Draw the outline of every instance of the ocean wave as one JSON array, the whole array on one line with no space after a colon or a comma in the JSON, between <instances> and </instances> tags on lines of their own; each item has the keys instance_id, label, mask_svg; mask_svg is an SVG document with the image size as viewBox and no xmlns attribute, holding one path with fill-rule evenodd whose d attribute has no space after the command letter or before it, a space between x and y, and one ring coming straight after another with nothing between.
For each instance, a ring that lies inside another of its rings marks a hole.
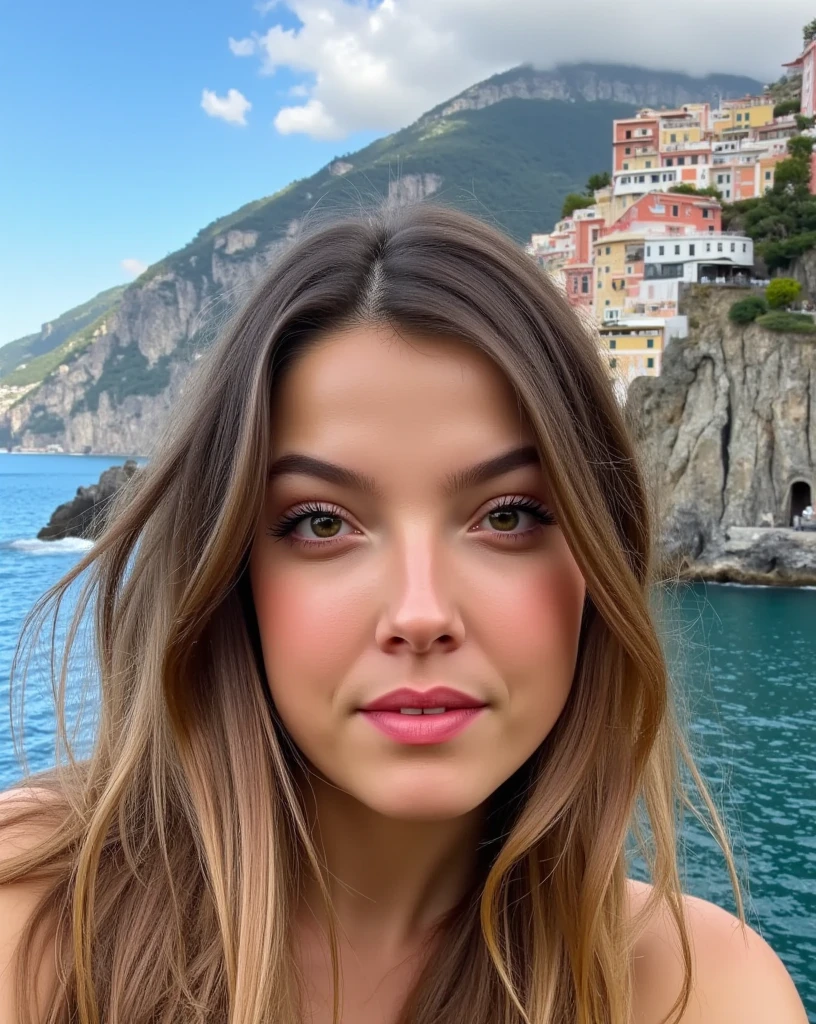
<instances>
[{"instance_id":1,"label":"ocean wave","mask_svg":"<svg viewBox=\"0 0 816 1024\"><path fill-rule=\"evenodd\" d=\"M1 543L0 548L17 551L37 556L50 555L67 555L83 553L91 549L95 543L91 540L71 537L52 541L41 540L34 538L23 538Z\"/></svg>"}]
</instances>

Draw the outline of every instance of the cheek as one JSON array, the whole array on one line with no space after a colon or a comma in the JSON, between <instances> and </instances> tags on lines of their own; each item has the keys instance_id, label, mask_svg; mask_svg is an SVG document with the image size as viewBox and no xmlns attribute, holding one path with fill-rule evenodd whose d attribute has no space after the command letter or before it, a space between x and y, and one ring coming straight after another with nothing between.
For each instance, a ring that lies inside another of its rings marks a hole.
<instances>
[{"instance_id":1,"label":"cheek","mask_svg":"<svg viewBox=\"0 0 816 1024\"><path fill-rule=\"evenodd\" d=\"M344 678L346 665L352 663L358 650L357 636L360 629L360 605L339 573L333 584L324 564L312 574L301 565L289 570L278 562L272 570L259 559L252 567L252 589L269 686L276 703L284 710L284 705L307 704L312 696L329 697Z\"/></svg>"},{"instance_id":2,"label":"cheek","mask_svg":"<svg viewBox=\"0 0 816 1024\"><path fill-rule=\"evenodd\" d=\"M542 725L542 713L552 723L561 711L571 688L575 667L585 591L584 579L571 557L560 557L536 566L526 566L494 580L488 600L483 600L480 605L490 611L480 626L481 641L504 678L509 705L513 713L533 714L527 725Z\"/></svg>"}]
</instances>

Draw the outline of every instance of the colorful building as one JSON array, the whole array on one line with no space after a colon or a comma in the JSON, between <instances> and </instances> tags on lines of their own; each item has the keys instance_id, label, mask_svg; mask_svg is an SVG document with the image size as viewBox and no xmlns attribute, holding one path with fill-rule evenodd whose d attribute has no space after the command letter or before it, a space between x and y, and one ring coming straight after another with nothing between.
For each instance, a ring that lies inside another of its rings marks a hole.
<instances>
[{"instance_id":1,"label":"colorful building","mask_svg":"<svg viewBox=\"0 0 816 1024\"><path fill-rule=\"evenodd\" d=\"M816 117L816 38L809 42L799 57L783 66L800 71L802 76L801 93L801 114L807 117Z\"/></svg>"}]
</instances>

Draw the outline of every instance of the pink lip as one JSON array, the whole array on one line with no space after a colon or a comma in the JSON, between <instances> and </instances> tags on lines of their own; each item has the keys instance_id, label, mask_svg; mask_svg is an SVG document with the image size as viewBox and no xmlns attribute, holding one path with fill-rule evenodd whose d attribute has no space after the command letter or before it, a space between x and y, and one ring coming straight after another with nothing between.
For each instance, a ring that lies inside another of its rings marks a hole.
<instances>
[{"instance_id":1,"label":"pink lip","mask_svg":"<svg viewBox=\"0 0 816 1024\"><path fill-rule=\"evenodd\" d=\"M394 740L407 744L430 744L443 742L450 739L462 731L478 717L487 705L482 701L449 687L439 686L420 692L410 688L401 688L388 693L363 707L360 711L370 723ZM443 713L414 715L402 714L400 708L440 708L446 709Z\"/></svg>"},{"instance_id":2,"label":"pink lip","mask_svg":"<svg viewBox=\"0 0 816 1024\"><path fill-rule=\"evenodd\" d=\"M435 715L421 714L410 715L392 711L371 711L365 710L360 712L371 724L396 741L407 744L428 744L439 743L449 740L461 732L484 711L485 707L470 707L446 711Z\"/></svg>"},{"instance_id":3,"label":"pink lip","mask_svg":"<svg viewBox=\"0 0 816 1024\"><path fill-rule=\"evenodd\" d=\"M429 690L419 691L405 687L394 690L364 706L361 710L367 712L380 711L399 712L401 708L429 708L444 707L448 709L477 709L486 706L485 702L449 687L437 686Z\"/></svg>"}]
</instances>

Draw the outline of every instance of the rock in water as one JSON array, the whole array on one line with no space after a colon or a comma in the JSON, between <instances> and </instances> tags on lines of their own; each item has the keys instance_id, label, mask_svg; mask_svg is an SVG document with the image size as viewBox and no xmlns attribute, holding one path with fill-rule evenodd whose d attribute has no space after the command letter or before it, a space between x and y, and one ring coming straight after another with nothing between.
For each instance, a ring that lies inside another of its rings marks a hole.
<instances>
[{"instance_id":1,"label":"rock in water","mask_svg":"<svg viewBox=\"0 0 816 1024\"><path fill-rule=\"evenodd\" d=\"M70 537L76 537L95 540L104 528L107 508L111 500L120 487L138 471L138 465L135 460L130 459L120 466L114 466L102 472L98 482L87 487L79 487L75 498L59 506L52 514L48 524L38 532L37 538L43 540L54 540Z\"/></svg>"}]
</instances>

